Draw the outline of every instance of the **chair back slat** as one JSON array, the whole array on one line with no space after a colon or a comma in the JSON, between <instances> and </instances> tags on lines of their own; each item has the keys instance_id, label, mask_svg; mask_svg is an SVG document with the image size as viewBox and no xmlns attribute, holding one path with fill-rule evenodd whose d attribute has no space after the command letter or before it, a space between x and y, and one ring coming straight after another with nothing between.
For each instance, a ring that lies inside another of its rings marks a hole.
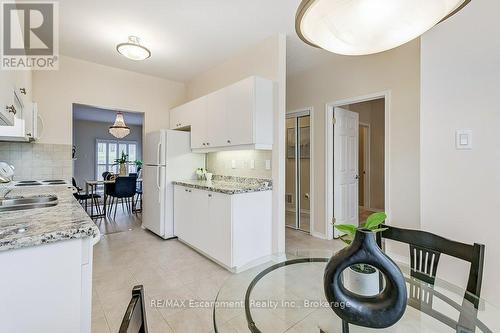
<instances>
[{"instance_id":1,"label":"chair back slat","mask_svg":"<svg viewBox=\"0 0 500 333\"><path fill-rule=\"evenodd\" d=\"M416 230L404 229L386 225L382 225L379 227L388 229L377 234L377 242L382 247L382 239L388 239L408 244L410 248L410 274L414 277L431 284L435 283L436 275L441 253L469 262L471 264L467 286L467 291L464 297L471 302L477 307L481 291L484 262L484 257L485 245L474 243L473 245L462 243L444 238L440 236L421 230Z\"/></svg>"},{"instance_id":2,"label":"chair back slat","mask_svg":"<svg viewBox=\"0 0 500 333\"><path fill-rule=\"evenodd\" d=\"M434 285L438 265L440 256L439 252L424 248L411 244L410 245L410 275L421 280Z\"/></svg>"},{"instance_id":3,"label":"chair back slat","mask_svg":"<svg viewBox=\"0 0 500 333\"><path fill-rule=\"evenodd\" d=\"M138 285L133 287L132 293L132 297L130 302L126 310L124 317L120 326L119 333L148 333L147 323L146 316L146 311L144 303L144 291L142 285Z\"/></svg>"}]
</instances>

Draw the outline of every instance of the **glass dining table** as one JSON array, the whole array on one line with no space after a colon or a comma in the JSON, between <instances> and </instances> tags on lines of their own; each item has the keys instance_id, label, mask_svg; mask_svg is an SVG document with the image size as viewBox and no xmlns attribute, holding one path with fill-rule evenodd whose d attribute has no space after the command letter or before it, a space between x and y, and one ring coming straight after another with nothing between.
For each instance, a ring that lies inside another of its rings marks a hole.
<instances>
[{"instance_id":1,"label":"glass dining table","mask_svg":"<svg viewBox=\"0 0 500 333\"><path fill-rule=\"evenodd\" d=\"M266 263L258 265L248 270L230 277L221 288L213 305L213 317L214 331L221 333L237 332L308 333L342 333L342 321L331 309L324 295L323 284L323 271L333 251L317 250L319 251L296 251L272 256ZM482 299L471 297L464 298L465 291L457 286L439 278L431 285L410 276L409 267L403 263L398 263L406 279L408 302L404 315L395 325L385 329L373 329L349 325L350 332L380 332L423 333L458 332L462 333L479 332L500 332L500 309Z\"/></svg>"}]
</instances>

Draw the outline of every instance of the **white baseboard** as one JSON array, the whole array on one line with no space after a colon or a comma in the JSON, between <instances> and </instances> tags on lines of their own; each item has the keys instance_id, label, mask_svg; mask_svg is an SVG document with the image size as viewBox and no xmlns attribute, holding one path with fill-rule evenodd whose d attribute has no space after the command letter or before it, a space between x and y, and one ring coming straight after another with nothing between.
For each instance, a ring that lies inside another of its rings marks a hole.
<instances>
[{"instance_id":1,"label":"white baseboard","mask_svg":"<svg viewBox=\"0 0 500 333\"><path fill-rule=\"evenodd\" d=\"M322 239L325 240L329 240L328 236L323 234L312 231L311 230L310 235L316 238Z\"/></svg>"}]
</instances>

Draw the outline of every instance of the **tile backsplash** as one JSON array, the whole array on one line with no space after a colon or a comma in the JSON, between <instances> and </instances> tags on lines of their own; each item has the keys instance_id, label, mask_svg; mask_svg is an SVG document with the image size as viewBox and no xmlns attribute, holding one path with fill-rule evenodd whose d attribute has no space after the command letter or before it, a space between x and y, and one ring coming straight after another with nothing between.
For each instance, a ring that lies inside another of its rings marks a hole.
<instances>
[{"instance_id":1,"label":"tile backsplash","mask_svg":"<svg viewBox=\"0 0 500 333\"><path fill-rule=\"evenodd\" d=\"M4 161L14 166L15 170L14 180L36 180L59 179L70 180L72 176L72 161L71 154L72 146L60 144L18 143L0 142L0 161Z\"/></svg>"},{"instance_id":2,"label":"tile backsplash","mask_svg":"<svg viewBox=\"0 0 500 333\"><path fill-rule=\"evenodd\" d=\"M263 178L272 179L272 169L271 167L272 151L262 150L246 150L244 151L225 151L210 153L207 154L207 170L215 174L220 175L240 177ZM266 160L268 165L269 169L266 168Z\"/></svg>"}]
</instances>

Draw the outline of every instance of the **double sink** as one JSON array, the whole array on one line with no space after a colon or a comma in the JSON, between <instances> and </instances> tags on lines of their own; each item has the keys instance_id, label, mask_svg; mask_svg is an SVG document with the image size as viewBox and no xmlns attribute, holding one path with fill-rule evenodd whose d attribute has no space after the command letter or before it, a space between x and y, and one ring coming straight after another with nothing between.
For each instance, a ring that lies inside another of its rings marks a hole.
<instances>
[{"instance_id":1,"label":"double sink","mask_svg":"<svg viewBox=\"0 0 500 333\"><path fill-rule=\"evenodd\" d=\"M39 196L26 197L4 198L0 198L0 212L25 210L30 209L49 207L55 206L58 204L58 200L57 196L53 195L41 195Z\"/></svg>"}]
</instances>

